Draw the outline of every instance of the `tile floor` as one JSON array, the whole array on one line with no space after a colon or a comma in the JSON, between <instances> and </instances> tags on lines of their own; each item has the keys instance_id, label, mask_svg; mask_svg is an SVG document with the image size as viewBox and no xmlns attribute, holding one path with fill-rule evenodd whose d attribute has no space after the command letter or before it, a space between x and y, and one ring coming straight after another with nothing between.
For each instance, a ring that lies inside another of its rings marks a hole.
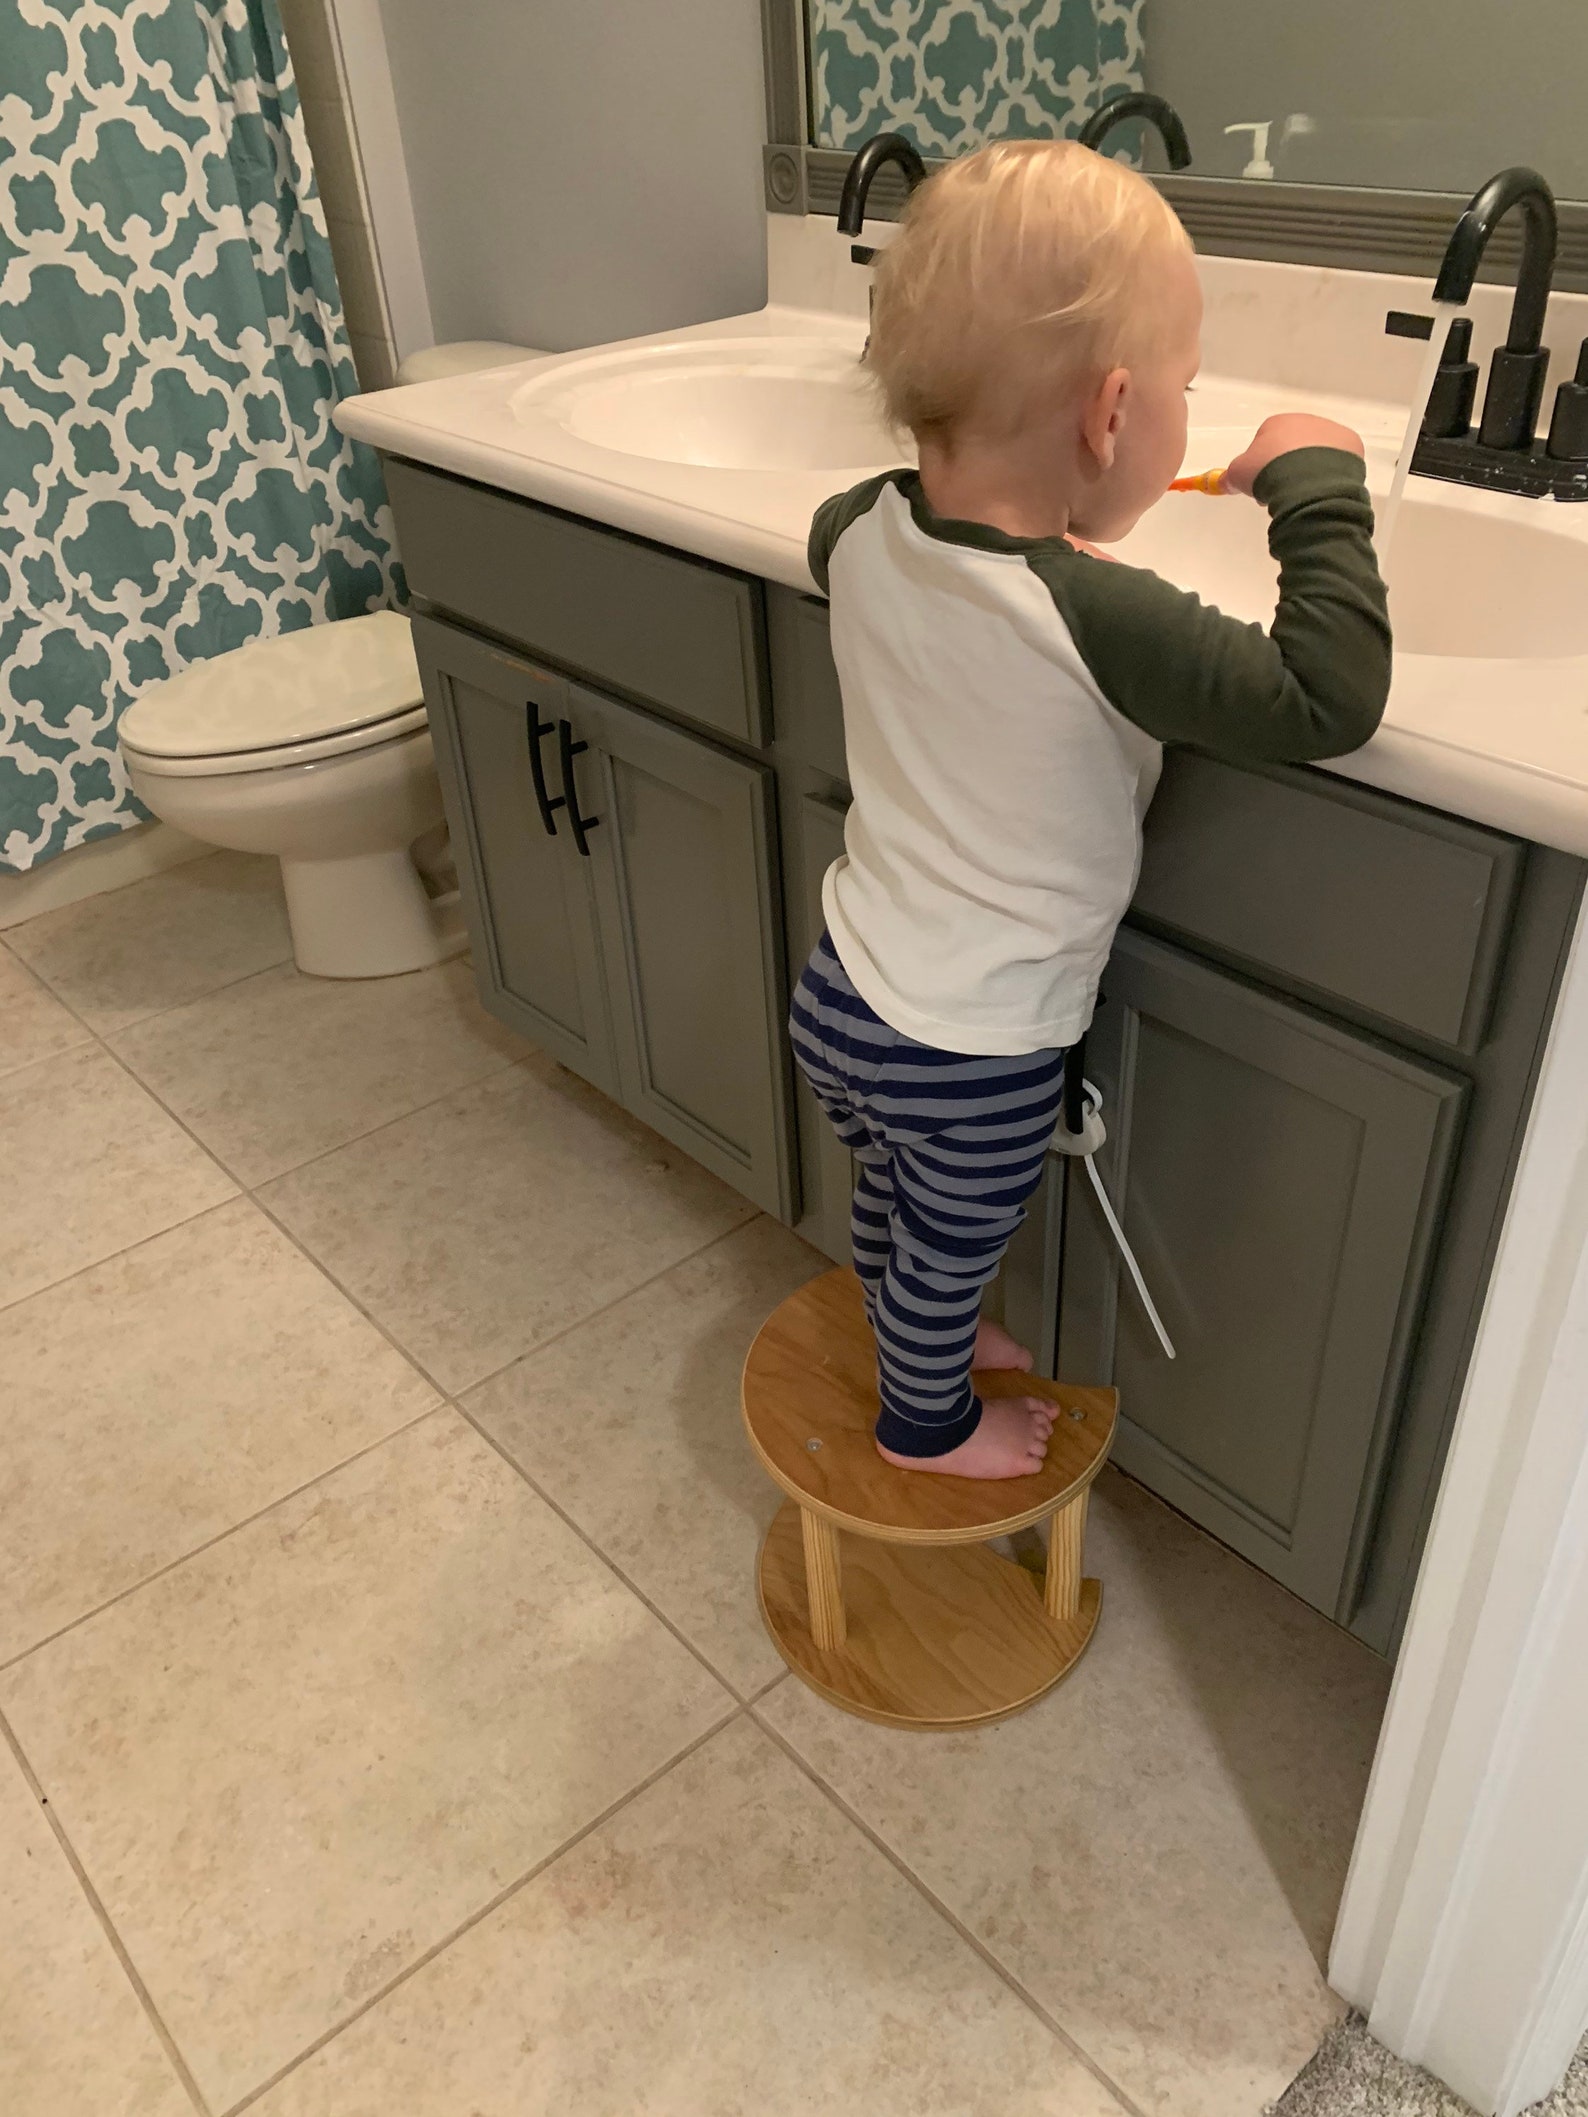
<instances>
[{"instance_id":1,"label":"tile floor","mask_svg":"<svg viewBox=\"0 0 1588 2117\"><path fill-rule=\"evenodd\" d=\"M910 1737L841 1717L785 1675L755 1616L751 1561L775 1497L739 1442L736 1375L758 1320L823 1260L481 1012L463 965L364 986L314 982L294 972L270 864L221 854L8 932L0 959L0 2108L10 2117L393 2117L911 2116L1258 2117L1340 2013L1319 1972L1386 1687L1375 1660L1118 1476L1099 1486L1089 1557L1108 1594L1098 1641L1071 1681L1026 1716L978 1735Z\"/></svg>"}]
</instances>

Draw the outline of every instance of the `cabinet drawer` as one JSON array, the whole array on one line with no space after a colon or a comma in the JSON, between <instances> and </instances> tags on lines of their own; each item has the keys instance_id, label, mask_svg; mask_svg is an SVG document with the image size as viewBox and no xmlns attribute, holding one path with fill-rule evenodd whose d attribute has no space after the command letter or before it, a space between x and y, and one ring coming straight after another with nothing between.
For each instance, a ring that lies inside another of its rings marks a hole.
<instances>
[{"instance_id":1,"label":"cabinet drawer","mask_svg":"<svg viewBox=\"0 0 1588 2117\"><path fill-rule=\"evenodd\" d=\"M1522 866L1523 847L1500 834L1353 787L1290 771L1252 772L1180 751L1170 755L1147 822L1145 858L1132 911L1152 922L1299 985L1461 1050L1474 1050L1482 1040Z\"/></svg>"},{"instance_id":2,"label":"cabinet drawer","mask_svg":"<svg viewBox=\"0 0 1588 2117\"><path fill-rule=\"evenodd\" d=\"M760 587L744 577L645 544L524 501L390 458L384 467L405 569L413 593L440 609L734 740L759 746L769 738L761 662Z\"/></svg>"},{"instance_id":3,"label":"cabinet drawer","mask_svg":"<svg viewBox=\"0 0 1588 2117\"><path fill-rule=\"evenodd\" d=\"M847 782L841 689L831 651L828 604L783 588L769 593L768 618L779 738L806 764L839 782Z\"/></svg>"}]
</instances>

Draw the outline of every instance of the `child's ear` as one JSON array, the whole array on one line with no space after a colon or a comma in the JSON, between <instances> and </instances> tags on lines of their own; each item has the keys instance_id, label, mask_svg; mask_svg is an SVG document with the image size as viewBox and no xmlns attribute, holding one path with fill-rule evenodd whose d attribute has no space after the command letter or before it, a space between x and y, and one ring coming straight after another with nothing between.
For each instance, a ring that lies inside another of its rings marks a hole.
<instances>
[{"instance_id":1,"label":"child's ear","mask_svg":"<svg viewBox=\"0 0 1588 2117\"><path fill-rule=\"evenodd\" d=\"M1083 441L1100 470L1107 471L1113 466L1118 435L1123 427L1131 381L1128 369L1116 368L1107 374L1083 409L1081 428Z\"/></svg>"}]
</instances>

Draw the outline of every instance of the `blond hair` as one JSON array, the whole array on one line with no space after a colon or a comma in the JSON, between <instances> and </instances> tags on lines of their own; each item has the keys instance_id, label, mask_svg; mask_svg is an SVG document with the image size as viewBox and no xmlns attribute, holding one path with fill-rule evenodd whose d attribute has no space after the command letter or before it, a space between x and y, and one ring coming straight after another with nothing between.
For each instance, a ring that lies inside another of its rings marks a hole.
<instances>
[{"instance_id":1,"label":"blond hair","mask_svg":"<svg viewBox=\"0 0 1588 2117\"><path fill-rule=\"evenodd\" d=\"M1015 429L1040 401L1156 352L1163 337L1163 304L1154 301L1154 281L1169 257L1192 247L1182 224L1152 184L1124 165L1073 142L1020 141L991 145L944 167L913 193L897 236L878 261L868 364L890 423L918 434L945 435L959 425Z\"/></svg>"}]
</instances>

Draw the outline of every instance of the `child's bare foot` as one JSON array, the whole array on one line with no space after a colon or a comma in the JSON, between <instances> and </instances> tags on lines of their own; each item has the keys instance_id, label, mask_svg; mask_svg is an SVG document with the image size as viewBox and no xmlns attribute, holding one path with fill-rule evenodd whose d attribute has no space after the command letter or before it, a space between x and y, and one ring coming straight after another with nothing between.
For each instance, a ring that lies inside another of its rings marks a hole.
<instances>
[{"instance_id":1,"label":"child's bare foot","mask_svg":"<svg viewBox=\"0 0 1588 2117\"><path fill-rule=\"evenodd\" d=\"M1005 1479L1029 1476L1042 1468L1053 1423L1054 1406L1039 1397L1006 1397L984 1400L981 1419L973 1433L955 1449L932 1457L899 1455L877 1444L879 1453L890 1463L906 1469L977 1479Z\"/></svg>"},{"instance_id":2,"label":"child's bare foot","mask_svg":"<svg viewBox=\"0 0 1588 2117\"><path fill-rule=\"evenodd\" d=\"M978 1323L972 1362L973 1369L1030 1372L1035 1361L1031 1351L1018 1343L1000 1324L982 1318Z\"/></svg>"}]
</instances>

